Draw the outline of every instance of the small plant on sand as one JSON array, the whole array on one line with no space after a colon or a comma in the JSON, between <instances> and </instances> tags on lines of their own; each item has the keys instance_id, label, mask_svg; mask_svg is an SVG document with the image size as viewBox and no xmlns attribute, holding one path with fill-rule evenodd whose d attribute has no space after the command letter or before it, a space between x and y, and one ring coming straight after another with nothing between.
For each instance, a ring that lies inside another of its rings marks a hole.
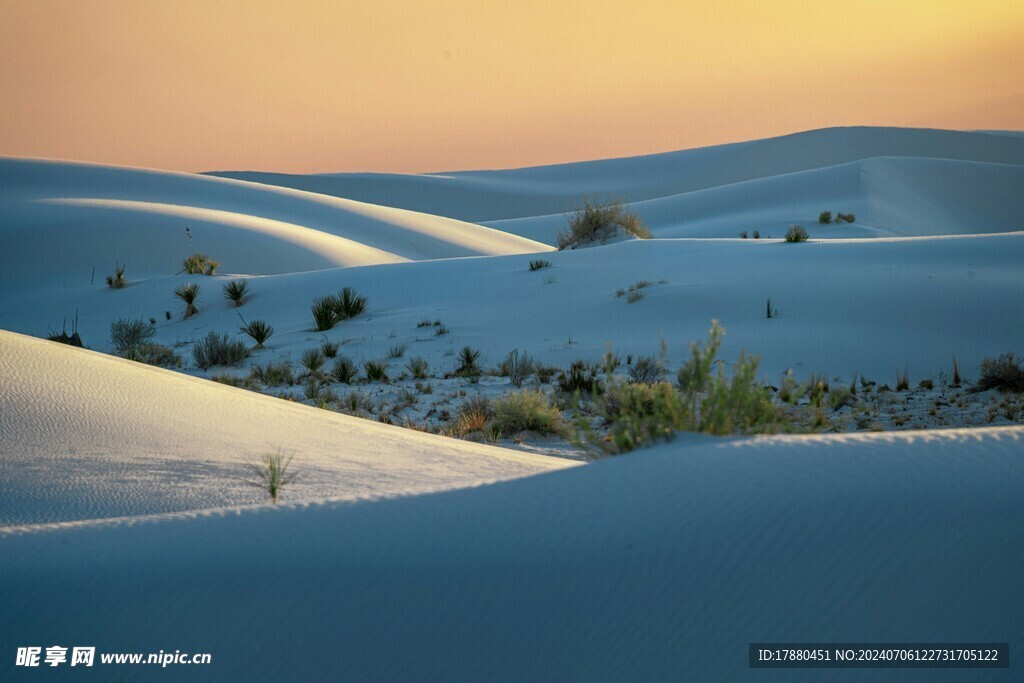
<instances>
[{"instance_id":1,"label":"small plant on sand","mask_svg":"<svg viewBox=\"0 0 1024 683\"><path fill-rule=\"evenodd\" d=\"M623 453L657 441L670 440L677 431L689 428L692 424L690 410L681 396L670 384L663 382L652 384L617 382L613 381L599 400L600 412L609 430L608 439L596 440L585 425L581 425L585 434L592 445L596 445L603 451L613 453Z\"/></svg>"},{"instance_id":2,"label":"small plant on sand","mask_svg":"<svg viewBox=\"0 0 1024 683\"><path fill-rule=\"evenodd\" d=\"M125 277L125 266L121 265L115 264L115 271L113 275L107 275L106 280L107 286L113 289L120 289L127 286L127 281Z\"/></svg>"},{"instance_id":3,"label":"small plant on sand","mask_svg":"<svg viewBox=\"0 0 1024 683\"><path fill-rule=\"evenodd\" d=\"M649 356L642 356L637 359L635 363L629 370L630 383L654 384L663 381L665 375L663 364L656 358Z\"/></svg>"},{"instance_id":4,"label":"small plant on sand","mask_svg":"<svg viewBox=\"0 0 1024 683\"><path fill-rule=\"evenodd\" d=\"M573 361L568 370L559 374L556 380L556 387L559 392L571 396L593 396L602 393L603 387L598 378L597 371L584 361Z\"/></svg>"},{"instance_id":5,"label":"small plant on sand","mask_svg":"<svg viewBox=\"0 0 1024 683\"><path fill-rule=\"evenodd\" d=\"M368 380L372 382L379 382L388 383L390 380L388 374L388 365L386 359L378 359L374 360L366 360L363 365L364 372Z\"/></svg>"},{"instance_id":6,"label":"small plant on sand","mask_svg":"<svg viewBox=\"0 0 1024 683\"><path fill-rule=\"evenodd\" d=\"M291 468L293 456L285 456L281 452L270 454L264 454L260 463L250 465L250 469L255 478L246 481L250 484L259 488L268 494L272 503L276 505L284 488L297 480L299 473Z\"/></svg>"},{"instance_id":7,"label":"small plant on sand","mask_svg":"<svg viewBox=\"0 0 1024 683\"><path fill-rule=\"evenodd\" d=\"M195 283L189 282L181 285L174 291L174 295L186 304L186 309L184 315L186 319L197 313L198 309L195 304L200 291L199 285Z\"/></svg>"},{"instance_id":8,"label":"small plant on sand","mask_svg":"<svg viewBox=\"0 0 1024 683\"><path fill-rule=\"evenodd\" d=\"M268 363L265 365L254 364L250 369L250 378L268 387L277 387L283 385L289 385L294 383L291 367L285 363Z\"/></svg>"},{"instance_id":9,"label":"small plant on sand","mask_svg":"<svg viewBox=\"0 0 1024 683\"><path fill-rule=\"evenodd\" d=\"M846 214L842 213L837 213L835 222L837 223L844 222L851 223L855 222L856 218L853 213Z\"/></svg>"},{"instance_id":10,"label":"small plant on sand","mask_svg":"<svg viewBox=\"0 0 1024 683\"><path fill-rule=\"evenodd\" d=\"M325 357L319 348L312 348L304 351L300 357L300 363L306 370L307 375L313 377L319 377L323 366L326 361Z\"/></svg>"},{"instance_id":11,"label":"small plant on sand","mask_svg":"<svg viewBox=\"0 0 1024 683\"><path fill-rule=\"evenodd\" d=\"M806 242L809 236L806 230L801 225L791 225L785 235L785 241L791 243Z\"/></svg>"},{"instance_id":12,"label":"small plant on sand","mask_svg":"<svg viewBox=\"0 0 1024 683\"><path fill-rule=\"evenodd\" d=\"M531 356L516 349L509 352L501 362L498 367L499 373L503 376L507 376L515 387L520 388L527 378L534 373L536 364Z\"/></svg>"},{"instance_id":13,"label":"small plant on sand","mask_svg":"<svg viewBox=\"0 0 1024 683\"><path fill-rule=\"evenodd\" d=\"M691 395L704 391L711 376L711 371L720 346L724 331L717 322L713 321L708 340L704 345L694 342L690 344L691 358L677 371L677 379L680 390Z\"/></svg>"},{"instance_id":14,"label":"small plant on sand","mask_svg":"<svg viewBox=\"0 0 1024 683\"><path fill-rule=\"evenodd\" d=\"M760 233L758 230L754 230L752 234L753 239L756 239L754 240L760 239Z\"/></svg>"},{"instance_id":15,"label":"small plant on sand","mask_svg":"<svg viewBox=\"0 0 1024 683\"><path fill-rule=\"evenodd\" d=\"M909 370L906 366L902 372L898 371L896 377L895 391L906 391L910 389Z\"/></svg>"},{"instance_id":16,"label":"small plant on sand","mask_svg":"<svg viewBox=\"0 0 1024 683\"><path fill-rule=\"evenodd\" d=\"M626 300L628 304L632 304L638 302L644 298L644 292L640 290L629 291L626 296Z\"/></svg>"},{"instance_id":17,"label":"small plant on sand","mask_svg":"<svg viewBox=\"0 0 1024 683\"><path fill-rule=\"evenodd\" d=\"M214 366L233 366L239 364L248 357L250 352L245 343L239 340L231 340L226 333L209 332L206 337L195 344L193 348L193 356L196 366L204 370Z\"/></svg>"},{"instance_id":18,"label":"small plant on sand","mask_svg":"<svg viewBox=\"0 0 1024 683\"><path fill-rule=\"evenodd\" d=\"M458 365L453 374L462 377L478 377L482 372L478 364L480 356L480 350L465 345L458 353Z\"/></svg>"},{"instance_id":19,"label":"small plant on sand","mask_svg":"<svg viewBox=\"0 0 1024 683\"><path fill-rule=\"evenodd\" d=\"M651 235L649 229L644 226L638 215L633 211L620 199L594 200L585 195L581 204L566 216L567 230L556 233L557 248L562 250L605 241L623 233L642 239L649 239Z\"/></svg>"},{"instance_id":20,"label":"small plant on sand","mask_svg":"<svg viewBox=\"0 0 1024 683\"><path fill-rule=\"evenodd\" d=\"M488 434L488 424L494 415L490 400L485 396L470 396L460 405L454 423L451 428L452 435L459 438L464 438L472 434Z\"/></svg>"},{"instance_id":21,"label":"small plant on sand","mask_svg":"<svg viewBox=\"0 0 1024 683\"><path fill-rule=\"evenodd\" d=\"M962 378L960 374L959 368L958 361L955 355L952 358L952 386L957 387L961 386L962 382Z\"/></svg>"},{"instance_id":22,"label":"small plant on sand","mask_svg":"<svg viewBox=\"0 0 1024 683\"><path fill-rule=\"evenodd\" d=\"M215 275L216 268L219 267L220 263L201 253L195 253L185 258L181 267L186 274L195 275L205 275L210 276Z\"/></svg>"},{"instance_id":23,"label":"small plant on sand","mask_svg":"<svg viewBox=\"0 0 1024 683\"><path fill-rule=\"evenodd\" d=\"M979 392L994 389L998 389L1005 392L1019 393L1024 392L1024 367L1013 351L1000 355L997 359L986 358L981 362L980 375L974 390Z\"/></svg>"},{"instance_id":24,"label":"small plant on sand","mask_svg":"<svg viewBox=\"0 0 1024 683\"><path fill-rule=\"evenodd\" d=\"M116 354L123 356L139 347L153 338L156 333L156 326L141 319L134 319L123 317L112 322L110 328L110 336L112 348Z\"/></svg>"},{"instance_id":25,"label":"small plant on sand","mask_svg":"<svg viewBox=\"0 0 1024 683\"><path fill-rule=\"evenodd\" d=\"M551 266L551 262L543 259L531 260L529 264L529 269L531 272L550 267Z\"/></svg>"},{"instance_id":26,"label":"small plant on sand","mask_svg":"<svg viewBox=\"0 0 1024 683\"><path fill-rule=\"evenodd\" d=\"M253 320L241 326L240 331L246 334L256 342L255 349L263 349L265 343L273 334L274 328L263 320Z\"/></svg>"},{"instance_id":27,"label":"small plant on sand","mask_svg":"<svg viewBox=\"0 0 1024 683\"><path fill-rule=\"evenodd\" d=\"M314 323L314 329L317 331L326 331L331 329L340 322L340 318L337 312L336 303L332 296L315 298L311 306L311 311Z\"/></svg>"},{"instance_id":28,"label":"small plant on sand","mask_svg":"<svg viewBox=\"0 0 1024 683\"><path fill-rule=\"evenodd\" d=\"M832 222L832 211L824 211L819 214L818 221L821 224L828 224Z\"/></svg>"},{"instance_id":29,"label":"small plant on sand","mask_svg":"<svg viewBox=\"0 0 1024 683\"><path fill-rule=\"evenodd\" d=\"M233 302L236 307L242 306L247 295L248 281L244 280L235 280L227 282L223 286L224 297Z\"/></svg>"},{"instance_id":30,"label":"small plant on sand","mask_svg":"<svg viewBox=\"0 0 1024 683\"><path fill-rule=\"evenodd\" d=\"M543 435L563 433L564 427L561 415L545 393L535 389L514 392L506 395L495 401L493 405L493 427L500 434L510 436L525 431L530 431Z\"/></svg>"},{"instance_id":31,"label":"small plant on sand","mask_svg":"<svg viewBox=\"0 0 1024 683\"><path fill-rule=\"evenodd\" d=\"M739 237L742 239L748 239L748 232L744 230L739 233Z\"/></svg>"},{"instance_id":32,"label":"small plant on sand","mask_svg":"<svg viewBox=\"0 0 1024 683\"><path fill-rule=\"evenodd\" d=\"M429 363L424 357L414 357L407 362L406 367L409 373L413 378L418 380L425 379L429 376Z\"/></svg>"},{"instance_id":33,"label":"small plant on sand","mask_svg":"<svg viewBox=\"0 0 1024 683\"><path fill-rule=\"evenodd\" d=\"M358 378L358 369L355 363L349 358L345 356L340 356L334 359L331 370L331 377L337 382L349 385L353 384Z\"/></svg>"},{"instance_id":34,"label":"small plant on sand","mask_svg":"<svg viewBox=\"0 0 1024 683\"><path fill-rule=\"evenodd\" d=\"M393 359L400 358L404 356L409 346L409 342L403 342L403 343L391 345L387 352L387 357Z\"/></svg>"},{"instance_id":35,"label":"small plant on sand","mask_svg":"<svg viewBox=\"0 0 1024 683\"><path fill-rule=\"evenodd\" d=\"M773 305L772 301L769 297L766 302L766 319L778 318L778 313L777 308Z\"/></svg>"},{"instance_id":36,"label":"small plant on sand","mask_svg":"<svg viewBox=\"0 0 1024 683\"><path fill-rule=\"evenodd\" d=\"M322 343L320 348L325 358L331 359L335 358L340 347L340 343L336 342L331 342L325 339Z\"/></svg>"},{"instance_id":37,"label":"small plant on sand","mask_svg":"<svg viewBox=\"0 0 1024 683\"><path fill-rule=\"evenodd\" d=\"M333 299L336 311L340 320L344 320L352 318L364 312L366 308L368 301L367 297L359 295L353 288L345 287Z\"/></svg>"}]
</instances>

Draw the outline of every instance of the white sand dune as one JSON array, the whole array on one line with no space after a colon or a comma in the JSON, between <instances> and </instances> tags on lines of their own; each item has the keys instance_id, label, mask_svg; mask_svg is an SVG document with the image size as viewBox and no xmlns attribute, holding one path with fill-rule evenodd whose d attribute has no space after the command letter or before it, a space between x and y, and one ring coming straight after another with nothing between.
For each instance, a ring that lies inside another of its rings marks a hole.
<instances>
[{"instance_id":1,"label":"white sand dune","mask_svg":"<svg viewBox=\"0 0 1024 683\"><path fill-rule=\"evenodd\" d=\"M666 340L669 367L677 367L687 356L686 342L704 338L713 318L727 328L722 358L735 361L741 349L761 355L765 377L774 383L787 368L803 379L812 371L849 380L857 372L883 383L894 383L896 372L908 366L913 382L950 372L954 354L966 376L975 377L982 358L1024 347L1024 232L991 235L816 241L800 244L747 240L648 240L546 255L553 267L529 273L530 256L445 260L291 274L251 279L252 300L238 310L220 296L220 278L201 278L200 314L181 321L181 304L171 293L182 277L150 280L115 292L104 285L28 291L0 302L0 327L38 336L60 327L65 316L80 315L79 329L87 346L108 351L109 323L122 316L158 319L158 340L169 345L199 339L211 330L237 334L239 317L267 320L276 330L267 350L256 353L252 362L293 359L325 338L344 342L341 352L357 360L383 357L390 346L409 342L408 356L425 356L436 373L454 370L454 351L466 344L482 350L484 366L493 367L514 347L533 353L541 362L563 366L579 358L598 360L610 345L621 355L659 354L661 338ZM349 285L370 298L368 312L324 334L311 331L310 301ZM662 281L646 289L644 299L632 305L614 294L640 280ZM443 321L452 332L440 338L416 325L423 319ZM768 297L779 311L779 318L764 318ZM390 361L396 375L405 360ZM163 311L173 311L174 319L165 323Z\"/></svg>"},{"instance_id":2,"label":"white sand dune","mask_svg":"<svg viewBox=\"0 0 1024 683\"><path fill-rule=\"evenodd\" d=\"M221 261L223 272L264 274L423 259L545 251L547 247L509 234L455 220L276 187L190 174L40 159L0 158L0 233L6 246L0 259L1 283L37 279L51 281L55 277L90 280L93 266L102 274L113 270L115 262L126 264L135 277L174 274L186 254L200 250ZM186 236L185 228L191 229L192 241Z\"/></svg>"},{"instance_id":3,"label":"white sand dune","mask_svg":"<svg viewBox=\"0 0 1024 683\"><path fill-rule=\"evenodd\" d=\"M263 453L280 451L294 456L294 466L303 471L300 480L285 493L285 500L351 499L415 493L466 486L570 466L570 461L530 455L385 425L293 403L84 350L0 330L0 526L139 515L260 503L266 498L243 481Z\"/></svg>"},{"instance_id":4,"label":"white sand dune","mask_svg":"<svg viewBox=\"0 0 1024 683\"><path fill-rule=\"evenodd\" d=\"M789 681L849 680L1010 681L1016 669L918 672L879 669L863 671L752 670L747 667L747 643L762 641L847 642L1009 642L1011 654L1024 647L1023 613L1020 493L1024 484L1024 429L997 428L912 434L768 438L737 440L681 438L675 443L586 467L466 490L352 505L330 504L76 526L0 536L0 641L94 645L101 652L209 652L212 665L168 667L159 677L177 680L610 680ZM148 667L95 668L105 679L142 676Z\"/></svg>"},{"instance_id":5,"label":"white sand dune","mask_svg":"<svg viewBox=\"0 0 1024 683\"><path fill-rule=\"evenodd\" d=\"M816 130L775 138L652 155L499 171L474 171L416 175L384 174L293 175L251 172L225 172L216 174L398 207L477 222L563 214L586 192L611 194L636 202L666 197L765 178L831 167L879 157L912 157L1012 165L1024 165L1024 139L993 132L970 132L901 128L851 127ZM955 184L955 196L976 204L985 200L973 194L986 186L977 183ZM910 214L919 214L918 198L886 195L902 202ZM551 243L551 235L513 228L509 230ZM847 186L839 189L842 197L856 188ZM676 222L687 221L686 213L674 216ZM822 190L812 174L811 189ZM813 207L814 196L799 197ZM830 206L824 206L806 214L813 216ZM937 192L931 192L924 199L943 197ZM740 193L735 198L743 205L747 199ZM969 168L956 171L962 176L971 172ZM836 205L832 210L851 211Z\"/></svg>"}]
</instances>

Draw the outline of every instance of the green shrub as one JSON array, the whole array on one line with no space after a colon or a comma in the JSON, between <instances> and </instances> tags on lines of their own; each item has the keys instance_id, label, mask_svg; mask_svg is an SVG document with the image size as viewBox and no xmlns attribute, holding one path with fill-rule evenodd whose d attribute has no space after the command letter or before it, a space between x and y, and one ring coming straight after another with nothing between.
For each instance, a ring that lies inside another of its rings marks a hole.
<instances>
[{"instance_id":1,"label":"green shrub","mask_svg":"<svg viewBox=\"0 0 1024 683\"><path fill-rule=\"evenodd\" d=\"M832 222L832 211L824 211L819 215L818 222L821 224L828 224Z\"/></svg>"},{"instance_id":2,"label":"green shrub","mask_svg":"<svg viewBox=\"0 0 1024 683\"><path fill-rule=\"evenodd\" d=\"M603 388L598 378L597 372L588 364L582 361L574 361L568 370L559 374L556 380L557 390L562 393L574 396L598 395L602 392Z\"/></svg>"},{"instance_id":3,"label":"green shrub","mask_svg":"<svg viewBox=\"0 0 1024 683\"><path fill-rule=\"evenodd\" d=\"M644 292L640 290L635 290L629 292L626 296L627 303L632 304L637 302L644 298Z\"/></svg>"},{"instance_id":4,"label":"green shrub","mask_svg":"<svg viewBox=\"0 0 1024 683\"><path fill-rule=\"evenodd\" d=\"M223 286L224 297L233 302L236 307L241 306L244 302L246 296L248 285L248 281L244 280L236 280L227 282Z\"/></svg>"},{"instance_id":5,"label":"green shrub","mask_svg":"<svg viewBox=\"0 0 1024 683\"><path fill-rule=\"evenodd\" d=\"M263 349L265 343L273 334L274 328L264 321L260 320L253 320L240 328L240 331L246 334L256 342L255 349Z\"/></svg>"},{"instance_id":6,"label":"green shrub","mask_svg":"<svg viewBox=\"0 0 1024 683\"><path fill-rule=\"evenodd\" d=\"M785 241L791 243L806 242L809 236L806 230L801 225L791 225L785 235Z\"/></svg>"},{"instance_id":7,"label":"green shrub","mask_svg":"<svg viewBox=\"0 0 1024 683\"><path fill-rule=\"evenodd\" d=\"M134 361L156 366L168 368L176 368L182 366L182 359L173 349L167 346L155 343L145 342L123 354L125 358Z\"/></svg>"},{"instance_id":8,"label":"green shrub","mask_svg":"<svg viewBox=\"0 0 1024 683\"><path fill-rule=\"evenodd\" d=\"M414 357L407 362L406 367L410 374L415 379L426 379L429 375L429 365L427 360L422 357Z\"/></svg>"},{"instance_id":9,"label":"green shrub","mask_svg":"<svg viewBox=\"0 0 1024 683\"><path fill-rule=\"evenodd\" d=\"M463 377L476 377L482 374L478 362L480 355L480 350L465 345L459 352L458 357L458 365L453 374Z\"/></svg>"},{"instance_id":10,"label":"green shrub","mask_svg":"<svg viewBox=\"0 0 1024 683\"><path fill-rule=\"evenodd\" d=\"M368 380L376 382L382 382L387 383L391 380L388 375L388 365L386 360L382 359L365 361L363 367L365 373Z\"/></svg>"},{"instance_id":11,"label":"green shrub","mask_svg":"<svg viewBox=\"0 0 1024 683\"><path fill-rule=\"evenodd\" d=\"M125 278L125 266L115 264L115 274L106 276L106 282L109 288L120 289L127 286L127 281Z\"/></svg>"},{"instance_id":12,"label":"green shrub","mask_svg":"<svg viewBox=\"0 0 1024 683\"><path fill-rule=\"evenodd\" d=\"M902 372L897 372L895 391L906 391L910 389L909 370L905 367Z\"/></svg>"},{"instance_id":13,"label":"green shrub","mask_svg":"<svg viewBox=\"0 0 1024 683\"><path fill-rule=\"evenodd\" d=\"M325 339L322 343L320 348L325 358L331 359L335 358L340 347L340 343L336 342L331 342Z\"/></svg>"},{"instance_id":14,"label":"green shrub","mask_svg":"<svg viewBox=\"0 0 1024 683\"><path fill-rule=\"evenodd\" d=\"M758 230L754 230L752 234L753 239L760 239L760 234Z\"/></svg>"},{"instance_id":15,"label":"green shrub","mask_svg":"<svg viewBox=\"0 0 1024 683\"><path fill-rule=\"evenodd\" d=\"M345 356L339 356L334 361L331 371L331 375L336 382L352 385L358 378L358 370L356 364L349 358Z\"/></svg>"},{"instance_id":16,"label":"green shrub","mask_svg":"<svg viewBox=\"0 0 1024 683\"><path fill-rule=\"evenodd\" d=\"M529 269L531 272L550 267L551 263L548 261L543 259L539 259L530 261L529 265Z\"/></svg>"},{"instance_id":17,"label":"green shrub","mask_svg":"<svg viewBox=\"0 0 1024 683\"><path fill-rule=\"evenodd\" d=\"M603 450L618 453L630 451L647 444L672 439L677 431L693 427L690 410L680 395L670 384L662 382L653 384L612 382L600 400L602 416L609 427L609 440L599 444Z\"/></svg>"},{"instance_id":18,"label":"green shrub","mask_svg":"<svg viewBox=\"0 0 1024 683\"><path fill-rule=\"evenodd\" d=\"M538 390L524 390L508 394L495 401L493 406L494 418L493 426L498 433L509 436L525 431L530 431L543 435L563 433L564 427L561 415L548 396Z\"/></svg>"},{"instance_id":19,"label":"green shrub","mask_svg":"<svg viewBox=\"0 0 1024 683\"><path fill-rule=\"evenodd\" d=\"M185 258L182 267L185 274L215 276L216 267L219 267L220 263L203 254L195 253Z\"/></svg>"},{"instance_id":20,"label":"green shrub","mask_svg":"<svg viewBox=\"0 0 1024 683\"><path fill-rule=\"evenodd\" d=\"M196 366L204 370L214 366L232 366L237 365L247 358L250 353L244 342L229 339L228 334L209 332L206 337L195 344L193 348L193 356Z\"/></svg>"},{"instance_id":21,"label":"green shrub","mask_svg":"<svg viewBox=\"0 0 1024 683\"><path fill-rule=\"evenodd\" d=\"M125 356L153 338L157 332L154 324L145 322L141 319L133 319L122 317L112 322L110 328L110 337L113 350L118 355Z\"/></svg>"},{"instance_id":22,"label":"green shrub","mask_svg":"<svg viewBox=\"0 0 1024 683\"><path fill-rule=\"evenodd\" d=\"M979 378L975 388L976 391L984 391L992 389L997 389L1007 392L1019 393L1024 392L1024 368L1013 351L1001 355L996 359L986 358L982 361Z\"/></svg>"},{"instance_id":23,"label":"green shrub","mask_svg":"<svg viewBox=\"0 0 1024 683\"><path fill-rule=\"evenodd\" d=\"M308 375L316 377L320 375L320 372L326 360L322 352L319 348L312 348L304 351L300 357L300 363L306 370Z\"/></svg>"},{"instance_id":24,"label":"green shrub","mask_svg":"<svg viewBox=\"0 0 1024 683\"><path fill-rule=\"evenodd\" d=\"M268 493L272 503L277 504L280 494L285 487L296 481L299 473L291 469L292 456L285 457L280 453L263 455L260 465L250 465L251 472L255 475L255 479L247 481L249 484L255 486Z\"/></svg>"},{"instance_id":25,"label":"green shrub","mask_svg":"<svg viewBox=\"0 0 1024 683\"><path fill-rule=\"evenodd\" d=\"M337 305L334 297L329 296L327 297L319 297L314 300L311 306L311 311L314 322L314 329L317 331L326 331L331 329L340 322L340 317L337 309Z\"/></svg>"},{"instance_id":26,"label":"green shrub","mask_svg":"<svg viewBox=\"0 0 1024 683\"><path fill-rule=\"evenodd\" d=\"M704 391L709 381L713 364L719 350L724 332L717 320L713 320L708 340L703 346L696 342L690 343L691 358L677 371L677 380L680 388L684 393L693 394Z\"/></svg>"},{"instance_id":27,"label":"green shrub","mask_svg":"<svg viewBox=\"0 0 1024 683\"><path fill-rule=\"evenodd\" d=\"M779 415L772 405L769 389L756 383L756 377L759 361L758 357L749 357L742 353L733 368L731 377L726 376L723 365L719 365L717 374L709 381L705 396L700 405L698 431L719 435L755 431L779 421Z\"/></svg>"},{"instance_id":28,"label":"green shrub","mask_svg":"<svg viewBox=\"0 0 1024 683\"><path fill-rule=\"evenodd\" d=\"M403 357L409 346L408 342L404 342L402 343L393 345L389 347L387 354L387 358L395 359Z\"/></svg>"},{"instance_id":29,"label":"green shrub","mask_svg":"<svg viewBox=\"0 0 1024 683\"><path fill-rule=\"evenodd\" d=\"M364 312L366 308L368 301L367 297L359 295L355 290L349 287L344 287L333 300L335 304L335 308L340 320L352 318Z\"/></svg>"},{"instance_id":30,"label":"green shrub","mask_svg":"<svg viewBox=\"0 0 1024 683\"><path fill-rule=\"evenodd\" d=\"M200 290L199 284L189 282L181 285L174 291L174 295L186 304L186 309L184 315L186 319L199 312L194 302L197 300Z\"/></svg>"},{"instance_id":31,"label":"green shrub","mask_svg":"<svg viewBox=\"0 0 1024 683\"><path fill-rule=\"evenodd\" d=\"M651 233L643 224L638 215L634 212L620 199L610 199L603 201L592 200L585 195L581 205L577 207L566 218L568 226L566 231L560 231L556 234L557 246L559 250L607 240L615 236L618 229L642 239L650 239Z\"/></svg>"},{"instance_id":32,"label":"green shrub","mask_svg":"<svg viewBox=\"0 0 1024 683\"><path fill-rule=\"evenodd\" d=\"M648 356L644 356L637 359L634 365L630 367L629 373L630 382L634 383L653 384L663 381L665 372L663 365L658 359Z\"/></svg>"},{"instance_id":33,"label":"green shrub","mask_svg":"<svg viewBox=\"0 0 1024 683\"><path fill-rule=\"evenodd\" d=\"M265 365L254 364L250 369L250 378L268 387L277 387L283 385L290 385L294 383L294 378L292 374L291 367L286 363L268 363Z\"/></svg>"}]
</instances>

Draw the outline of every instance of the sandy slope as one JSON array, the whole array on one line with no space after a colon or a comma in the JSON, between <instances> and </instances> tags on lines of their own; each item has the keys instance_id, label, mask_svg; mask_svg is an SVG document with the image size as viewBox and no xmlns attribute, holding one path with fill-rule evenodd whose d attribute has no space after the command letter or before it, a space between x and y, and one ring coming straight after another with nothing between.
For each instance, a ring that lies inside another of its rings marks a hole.
<instances>
[{"instance_id":1,"label":"sandy slope","mask_svg":"<svg viewBox=\"0 0 1024 683\"><path fill-rule=\"evenodd\" d=\"M479 222L564 213L586 192L609 193L633 201L648 200L770 177L829 167L879 157L914 157L1018 165L1024 164L1024 139L989 133L915 129L856 127L815 130L776 138L644 156L500 171L476 171L415 175L375 174L296 175L244 172L219 173L226 176L300 189ZM971 197L975 185L958 188L961 199ZM907 209L913 213L918 205L908 202Z\"/></svg>"},{"instance_id":2,"label":"sandy slope","mask_svg":"<svg viewBox=\"0 0 1024 683\"><path fill-rule=\"evenodd\" d=\"M7 247L0 256L1 283L7 284L34 278L51 280L57 276L69 282L89 281L95 265L99 282L119 261L136 277L177 273L183 257L195 249L221 260L223 272L264 274L420 259L544 251L546 247L512 235L450 219L281 188L190 174L80 163L17 158L0 158L0 232ZM185 233L186 226L193 232L191 245Z\"/></svg>"},{"instance_id":3,"label":"sandy slope","mask_svg":"<svg viewBox=\"0 0 1024 683\"><path fill-rule=\"evenodd\" d=\"M285 500L298 501L331 497L354 498L414 493L475 484L569 466L573 463L439 437L328 412L87 351L0 331L0 526L157 513L258 503L264 500L257 489L244 484L248 463L257 462L262 453L280 450L295 457L294 464L305 473L286 495Z\"/></svg>"},{"instance_id":4,"label":"sandy slope","mask_svg":"<svg viewBox=\"0 0 1024 683\"><path fill-rule=\"evenodd\" d=\"M237 310L221 297L218 278L201 278L200 314L181 321L182 306L171 294L183 277L152 280L116 292L101 286L31 291L0 302L0 327L41 336L78 310L85 344L107 350L109 323L121 315L158 318L158 339L167 344L196 340L210 331L237 332L239 315L268 321L277 329L268 349L255 354L255 362L297 357L326 338L344 342L341 351L357 361L381 357L393 345L409 342L405 359L390 361L394 376L411 356L425 356L436 373L454 369L454 352L466 344L482 350L484 366L493 368L513 347L527 350L546 363L563 366L578 358L599 359L610 343L619 354L659 354L660 338L665 337L670 368L685 360L687 342L705 337L711 318L719 319L728 331L722 357L734 361L741 349L760 354L769 382L791 367L800 379L812 371L840 376L847 383L856 371L890 385L906 364L914 382L949 371L954 353L967 376L975 377L980 360L1024 345L1024 286L1024 233L980 236L820 241L800 244L747 240L652 240L546 255L553 267L529 273L530 256L434 261L253 278L251 302ZM352 286L370 298L369 312L324 334L312 332L309 304L315 296L336 292L341 286ZM640 280L660 281L669 281L646 288L643 300L631 305L614 293ZM443 320L452 333L436 338L433 327L417 328L422 319ZM781 317L767 320L764 311L770 297ZM174 321L164 322L163 311L174 311Z\"/></svg>"},{"instance_id":5,"label":"sandy slope","mask_svg":"<svg viewBox=\"0 0 1024 683\"><path fill-rule=\"evenodd\" d=\"M173 650L213 653L212 667L178 667L159 672L176 680L607 680L794 681L845 680L1014 681L1015 671L845 671L842 676L812 671L747 669L749 641L1008 641L1012 653L1024 646L1021 537L1020 492L1024 482L1024 429L1005 428L892 435L763 438L754 440L680 439L675 443L589 466L485 487L381 502L193 516L132 524L105 524L0 537L0 603L5 605L0 642L91 644L106 652ZM101 677L140 675L146 670L106 667L91 672Z\"/></svg>"}]
</instances>

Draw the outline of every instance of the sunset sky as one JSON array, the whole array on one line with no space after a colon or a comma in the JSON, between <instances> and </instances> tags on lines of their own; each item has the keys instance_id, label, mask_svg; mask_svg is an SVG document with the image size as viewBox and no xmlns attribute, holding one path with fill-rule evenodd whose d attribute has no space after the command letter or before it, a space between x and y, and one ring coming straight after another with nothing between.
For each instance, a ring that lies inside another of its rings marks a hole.
<instances>
[{"instance_id":1,"label":"sunset sky","mask_svg":"<svg viewBox=\"0 0 1024 683\"><path fill-rule=\"evenodd\" d=\"M242 169L296 172L365 171L409 172L508 167L646 153L768 136L824 126L863 124L973 128L1024 128L1024 4L1021 0L691 1L514 0L363 2L216 0L0 0L0 154L50 157L192 171Z\"/></svg>"}]
</instances>

